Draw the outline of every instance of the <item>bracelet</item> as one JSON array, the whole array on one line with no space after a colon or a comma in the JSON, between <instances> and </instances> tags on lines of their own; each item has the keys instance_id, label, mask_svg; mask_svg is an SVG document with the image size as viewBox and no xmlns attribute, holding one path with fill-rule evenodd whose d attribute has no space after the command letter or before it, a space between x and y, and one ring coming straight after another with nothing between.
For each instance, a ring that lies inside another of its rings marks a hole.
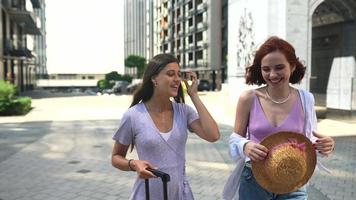
<instances>
[{"instance_id":1,"label":"bracelet","mask_svg":"<svg viewBox=\"0 0 356 200\"><path fill-rule=\"evenodd\" d=\"M129 159L128 164L129 167L131 171L135 171L132 167L131 165L131 161L133 161L133 159Z\"/></svg>"}]
</instances>

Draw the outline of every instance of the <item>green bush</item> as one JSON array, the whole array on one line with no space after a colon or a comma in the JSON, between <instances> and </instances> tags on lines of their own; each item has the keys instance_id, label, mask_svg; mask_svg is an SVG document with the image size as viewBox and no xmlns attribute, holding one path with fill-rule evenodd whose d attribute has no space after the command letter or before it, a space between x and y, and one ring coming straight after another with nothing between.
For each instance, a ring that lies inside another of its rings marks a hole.
<instances>
[{"instance_id":1,"label":"green bush","mask_svg":"<svg viewBox=\"0 0 356 200\"><path fill-rule=\"evenodd\" d=\"M0 81L0 101L7 99L12 99L12 98L16 93L16 88L15 86L4 81Z\"/></svg>"},{"instance_id":2,"label":"green bush","mask_svg":"<svg viewBox=\"0 0 356 200\"><path fill-rule=\"evenodd\" d=\"M113 85L113 83L111 83L107 80L105 79L101 79L103 80L99 80L97 83L97 86L100 90L107 89L111 88Z\"/></svg>"},{"instance_id":3,"label":"green bush","mask_svg":"<svg viewBox=\"0 0 356 200\"><path fill-rule=\"evenodd\" d=\"M17 93L17 88L13 85L9 83L3 82L5 81L0 81L0 115L20 115L25 114L31 110L31 98L29 97L17 97L18 91Z\"/></svg>"},{"instance_id":4,"label":"green bush","mask_svg":"<svg viewBox=\"0 0 356 200\"><path fill-rule=\"evenodd\" d=\"M30 97L20 97L12 101L10 108L11 112L11 114L18 115L22 115L27 113L31 110L31 106L32 100Z\"/></svg>"}]
</instances>

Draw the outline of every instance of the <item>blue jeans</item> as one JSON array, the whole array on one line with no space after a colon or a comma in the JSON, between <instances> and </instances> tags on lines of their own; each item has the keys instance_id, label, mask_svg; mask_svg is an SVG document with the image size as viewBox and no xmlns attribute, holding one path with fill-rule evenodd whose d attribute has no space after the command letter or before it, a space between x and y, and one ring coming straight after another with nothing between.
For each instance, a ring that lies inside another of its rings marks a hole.
<instances>
[{"instance_id":1,"label":"blue jeans","mask_svg":"<svg viewBox=\"0 0 356 200\"><path fill-rule=\"evenodd\" d=\"M243 170L242 175L240 179L239 198L241 200L307 200L307 195L306 186L303 186L297 190L297 191L285 194L277 194L269 192L260 186L253 175L251 168L245 166Z\"/></svg>"}]
</instances>

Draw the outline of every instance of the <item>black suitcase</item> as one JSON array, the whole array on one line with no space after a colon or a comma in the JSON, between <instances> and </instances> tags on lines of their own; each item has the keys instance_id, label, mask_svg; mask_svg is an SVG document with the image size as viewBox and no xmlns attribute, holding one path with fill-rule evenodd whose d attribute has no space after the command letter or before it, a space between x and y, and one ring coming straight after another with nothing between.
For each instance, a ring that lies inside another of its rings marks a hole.
<instances>
[{"instance_id":1,"label":"black suitcase","mask_svg":"<svg viewBox=\"0 0 356 200\"><path fill-rule=\"evenodd\" d=\"M146 169L151 172L152 172L155 176L160 177L163 183L163 194L164 200L168 200L167 183L168 182L170 181L170 177L169 174L163 172L158 170L152 169ZM148 200L150 199L149 186L149 180L147 179L145 179L145 186L146 200Z\"/></svg>"}]
</instances>

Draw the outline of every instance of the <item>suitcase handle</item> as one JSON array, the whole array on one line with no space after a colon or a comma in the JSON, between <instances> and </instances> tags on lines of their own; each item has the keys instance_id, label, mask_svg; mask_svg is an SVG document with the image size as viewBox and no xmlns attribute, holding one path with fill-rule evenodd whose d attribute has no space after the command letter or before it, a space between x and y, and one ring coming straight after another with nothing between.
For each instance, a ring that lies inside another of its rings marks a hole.
<instances>
[{"instance_id":1,"label":"suitcase handle","mask_svg":"<svg viewBox=\"0 0 356 200\"><path fill-rule=\"evenodd\" d=\"M169 174L163 172L155 169L147 168L145 169L153 173L155 176L160 177L163 183L163 194L164 200L166 200L168 199L167 184L170 180L170 178ZM145 186L146 200L148 200L150 199L149 192L149 180L147 179L145 179Z\"/></svg>"},{"instance_id":2,"label":"suitcase handle","mask_svg":"<svg viewBox=\"0 0 356 200\"><path fill-rule=\"evenodd\" d=\"M147 170L151 172L156 176L161 178L163 182L168 182L170 181L170 177L169 174L163 172L155 169L147 168Z\"/></svg>"}]
</instances>

